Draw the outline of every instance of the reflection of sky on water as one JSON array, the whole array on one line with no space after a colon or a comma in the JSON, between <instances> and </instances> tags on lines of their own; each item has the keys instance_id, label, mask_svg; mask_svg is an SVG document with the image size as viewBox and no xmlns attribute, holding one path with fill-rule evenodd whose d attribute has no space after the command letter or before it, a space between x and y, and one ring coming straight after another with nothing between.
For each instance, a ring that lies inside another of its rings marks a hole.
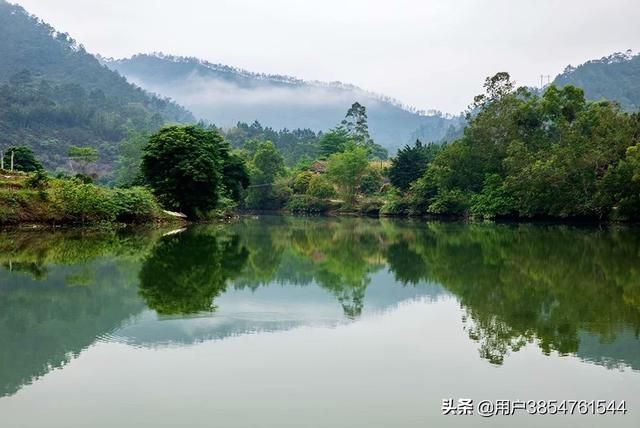
<instances>
[{"instance_id":1,"label":"reflection of sky on water","mask_svg":"<svg viewBox=\"0 0 640 428\"><path fill-rule=\"evenodd\" d=\"M225 293L216 299L216 309L214 313L204 313L183 317L163 317L150 310L146 310L109 335L104 336L101 340L114 340L137 346L151 347L174 346L203 342L209 340L219 340L227 337L260 332L272 332L304 326L331 327L350 322L334 296L314 283L302 286L274 284L263 286L253 290L247 288L235 289L231 285ZM404 301L419 299L434 300L446 294L439 285L422 283L415 286L403 286L395 282L393 274L385 269L371 274L371 282L367 288L362 316L367 316L389 310Z\"/></svg>"}]
</instances>

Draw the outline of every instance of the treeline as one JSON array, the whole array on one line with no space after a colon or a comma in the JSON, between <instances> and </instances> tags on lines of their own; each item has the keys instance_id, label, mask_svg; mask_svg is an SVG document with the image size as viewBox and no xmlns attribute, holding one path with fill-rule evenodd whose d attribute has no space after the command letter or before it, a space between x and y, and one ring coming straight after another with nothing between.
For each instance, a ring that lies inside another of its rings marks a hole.
<instances>
[{"instance_id":1,"label":"treeline","mask_svg":"<svg viewBox=\"0 0 640 428\"><path fill-rule=\"evenodd\" d=\"M476 97L468 117L468 125L462 137L449 144L424 144L419 141L400 150L390 162L373 162L375 150L369 143L366 120L360 121L356 118L347 126L342 125L322 135L319 139L317 161L300 162L293 168L285 169L276 151L269 156L273 161L266 177L260 154L253 149L244 154L256 186L249 189L245 208L289 209L295 211L317 211L338 210L387 215L440 215L469 217L538 219L549 218L613 220L633 221L640 219L640 114L624 112L616 103L587 101L582 90L569 85L562 88L550 86L540 95L523 88L516 88L507 73L499 73L485 81L486 93ZM355 117L361 106L354 104L345 121ZM270 143L251 143L266 150Z\"/></svg>"},{"instance_id":2,"label":"treeline","mask_svg":"<svg viewBox=\"0 0 640 428\"><path fill-rule=\"evenodd\" d=\"M116 182L119 186L146 185L151 187L165 207L183 212L194 218L206 218L213 212L227 211L231 209L312 211L319 212L341 208L352 210L357 206L362 193L372 195L380 191L383 184L382 159L387 157L387 151L373 141L368 132L366 108L355 102L342 122L333 129L314 138L304 130L275 132L256 123L250 126L240 125L232 131L222 131L212 126L169 126L150 136L133 132L120 147L116 170ZM286 151L287 137L296 134L309 135L308 146L310 156L305 156L292 166L287 164L286 157L278 147ZM264 137L272 135L277 143L264 139L246 139L248 135ZM235 150L230 143L236 144Z\"/></svg>"},{"instance_id":3,"label":"treeline","mask_svg":"<svg viewBox=\"0 0 640 428\"><path fill-rule=\"evenodd\" d=\"M248 141L268 141L272 142L276 149L282 154L285 165L292 166L304 159L315 159L318 154L318 143L322 133L317 134L310 129L296 129L292 130L284 129L276 131L270 127L263 127L257 120L251 124L240 122L234 127L226 130L219 130L233 148L242 149Z\"/></svg>"},{"instance_id":4,"label":"treeline","mask_svg":"<svg viewBox=\"0 0 640 428\"><path fill-rule=\"evenodd\" d=\"M538 218L542 217L612 219L637 220L640 216L640 114L622 112L618 105L610 102L586 102L582 89L567 85L561 89L551 85L540 97L523 88L515 89L507 73L500 73L485 82L486 93L475 98L476 115L472 118L461 139L442 147L420 175L416 175L408 190L399 195L391 212L415 214L429 214L470 215L488 218L501 217ZM402 168L403 163L397 157L392 168Z\"/></svg>"},{"instance_id":5,"label":"treeline","mask_svg":"<svg viewBox=\"0 0 640 428\"><path fill-rule=\"evenodd\" d=\"M223 132L212 126L169 126L152 135L138 132L129 134L117 154L116 183L121 187L144 186L152 190L164 208L185 213L192 219L204 219L237 209L306 212L336 211L378 215L440 215L466 217L535 219L552 218L636 221L640 218L640 114L624 112L615 103L586 101L582 89L571 86L547 88L540 96L524 88L515 88L507 73L500 73L486 80L486 93L475 98L463 136L449 144L417 143L401 149L393 159L385 161L387 153L369 136L366 107L354 102L340 125L313 138L313 133L283 131L277 132L254 123ZM86 180L86 166L97 159L87 148L77 147L67 153L67 159L79 165L82 180ZM300 146L305 155L292 165L292 153L298 137L306 139Z\"/></svg>"}]
</instances>

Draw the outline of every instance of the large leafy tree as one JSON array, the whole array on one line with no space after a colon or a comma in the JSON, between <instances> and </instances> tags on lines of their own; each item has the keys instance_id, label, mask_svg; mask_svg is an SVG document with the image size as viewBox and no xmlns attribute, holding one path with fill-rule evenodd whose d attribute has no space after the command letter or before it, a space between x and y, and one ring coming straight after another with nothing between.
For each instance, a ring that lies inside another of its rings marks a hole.
<instances>
[{"instance_id":1,"label":"large leafy tree","mask_svg":"<svg viewBox=\"0 0 640 428\"><path fill-rule=\"evenodd\" d=\"M432 143L425 145L418 139L413 146L407 145L398 151L397 155L391 161L391 166L389 172L389 179L394 186L403 191L407 191L412 183L422 176L426 170L428 165L432 162L440 148L440 146Z\"/></svg>"},{"instance_id":2,"label":"large leafy tree","mask_svg":"<svg viewBox=\"0 0 640 428\"><path fill-rule=\"evenodd\" d=\"M168 126L150 137L148 145L144 149L142 164L142 172L145 179L161 202L168 208L179 210L189 216L201 217L216 206L224 186L223 181L224 159L228 157L228 146L216 131L203 129L195 126Z\"/></svg>"},{"instance_id":3,"label":"large leafy tree","mask_svg":"<svg viewBox=\"0 0 640 428\"><path fill-rule=\"evenodd\" d=\"M255 172L253 183L256 184L266 184L273 183L276 177L281 176L285 172L283 156L270 141L260 142L253 157L253 164Z\"/></svg>"}]
</instances>

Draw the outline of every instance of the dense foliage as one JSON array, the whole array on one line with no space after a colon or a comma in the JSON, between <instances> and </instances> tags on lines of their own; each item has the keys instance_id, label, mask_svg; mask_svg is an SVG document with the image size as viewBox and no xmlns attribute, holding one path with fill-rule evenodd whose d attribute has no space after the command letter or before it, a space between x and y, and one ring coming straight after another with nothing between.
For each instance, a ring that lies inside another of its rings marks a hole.
<instances>
[{"instance_id":1,"label":"dense foliage","mask_svg":"<svg viewBox=\"0 0 640 428\"><path fill-rule=\"evenodd\" d=\"M365 147L357 146L355 144L349 146L342 152L333 154L329 159L328 169L327 173L330 179L334 182L345 202L347 208L352 208L355 202L358 189L361 183L362 178L369 164L367 160L367 152Z\"/></svg>"},{"instance_id":2,"label":"dense foliage","mask_svg":"<svg viewBox=\"0 0 640 428\"><path fill-rule=\"evenodd\" d=\"M25 146L19 146L15 147L10 147L2 151L0 149L0 165L8 170L12 169L16 171L31 172L39 171L43 169L42 165L30 148Z\"/></svg>"},{"instance_id":3,"label":"dense foliage","mask_svg":"<svg viewBox=\"0 0 640 428\"><path fill-rule=\"evenodd\" d=\"M145 188L137 187L126 189L108 189L73 178L52 179L48 177L39 169L31 175L5 172L0 180L0 224L40 223L45 224L70 224L93 225L104 223L147 223L164 217L152 193Z\"/></svg>"},{"instance_id":4,"label":"dense foliage","mask_svg":"<svg viewBox=\"0 0 640 428\"><path fill-rule=\"evenodd\" d=\"M412 183L423 175L428 165L435 157L441 146L432 143L425 145L418 139L413 146L406 146L398 151L397 155L391 160L391 166L389 172L389 177L391 184L403 191L407 191Z\"/></svg>"},{"instance_id":5,"label":"dense foliage","mask_svg":"<svg viewBox=\"0 0 640 428\"><path fill-rule=\"evenodd\" d=\"M634 78L640 57L622 53L568 70L541 94L515 87L505 72L486 80L486 94L476 98L463 134L459 131L462 120L440 121L438 134L453 140L442 145L418 143L402 148L389 163L386 150L372 140L369 124L369 114L363 103L353 102L342 121L330 130L316 134L312 129L276 130L256 122L221 130L212 125L161 127L167 122L194 122L193 116L170 101L151 96L106 67L69 36L59 33L19 7L0 1L0 144L5 170L13 153L15 170L38 172L25 181L30 197L47 194L48 186L64 190L70 181L52 183L42 169L77 175L69 200L89 199L100 202L107 189L90 186L95 180L128 188L149 185L165 208L183 211L191 217L205 217L214 209L233 207L317 212L337 209L371 214L408 215L438 214L463 216L537 218L545 217L635 220L640 218L640 114L628 112L608 101L588 102L586 98L612 98L631 110L638 107ZM24 214L30 203L17 191L4 213L10 219L38 217ZM183 72L194 69L243 75L240 71L180 59L173 64ZM140 193L121 195L128 205L138 204ZM96 215L100 220L132 216L132 209L126 214ZM137 58L155 64L162 65L162 58ZM86 221L82 210L68 216ZM584 85L587 94L571 85L571 81ZM417 135L430 136L431 125Z\"/></svg>"},{"instance_id":6,"label":"dense foliage","mask_svg":"<svg viewBox=\"0 0 640 428\"><path fill-rule=\"evenodd\" d=\"M208 130L194 126L169 126L152 135L144 149L141 167L145 182L149 184L160 201L166 207L180 211L191 217L200 218L204 217L218 205L220 198L226 195L238 195L238 186L246 186L248 182L243 164L234 156L230 156L228 145L216 131Z\"/></svg>"},{"instance_id":7,"label":"dense foliage","mask_svg":"<svg viewBox=\"0 0 640 428\"><path fill-rule=\"evenodd\" d=\"M263 127L257 120L250 125L246 123L240 122L234 127L226 130L220 130L221 133L233 148L243 148L248 141L268 141L272 142L275 148L282 153L284 161L287 166L292 166L301 160L306 158L311 159L317 155L318 143L318 135L313 131L309 129L296 129L292 130L284 129L277 131L269 127Z\"/></svg>"},{"instance_id":8,"label":"dense foliage","mask_svg":"<svg viewBox=\"0 0 640 428\"><path fill-rule=\"evenodd\" d=\"M636 155L640 134L640 115L624 113L613 103L585 101L582 90L568 85L560 89L552 85L540 97L523 88L515 90L508 74L503 73L487 80L485 95L476 98L477 115L472 119L462 138L443 148L428 166L424 175L413 184L409 193L413 213L466 215L472 214L486 217L506 216L533 217L640 218L639 189Z\"/></svg>"}]
</instances>

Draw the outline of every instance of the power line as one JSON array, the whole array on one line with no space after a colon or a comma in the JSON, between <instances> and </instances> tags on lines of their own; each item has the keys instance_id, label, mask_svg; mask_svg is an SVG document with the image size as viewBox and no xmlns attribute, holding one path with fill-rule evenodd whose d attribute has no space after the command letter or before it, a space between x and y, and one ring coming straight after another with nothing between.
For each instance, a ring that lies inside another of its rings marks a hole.
<instances>
[{"instance_id":1,"label":"power line","mask_svg":"<svg viewBox=\"0 0 640 428\"><path fill-rule=\"evenodd\" d=\"M540 88L542 88L545 86L544 81L546 77L546 81L547 85L550 85L551 81L550 78L552 77L549 75L545 75L541 74L540 77Z\"/></svg>"}]
</instances>

